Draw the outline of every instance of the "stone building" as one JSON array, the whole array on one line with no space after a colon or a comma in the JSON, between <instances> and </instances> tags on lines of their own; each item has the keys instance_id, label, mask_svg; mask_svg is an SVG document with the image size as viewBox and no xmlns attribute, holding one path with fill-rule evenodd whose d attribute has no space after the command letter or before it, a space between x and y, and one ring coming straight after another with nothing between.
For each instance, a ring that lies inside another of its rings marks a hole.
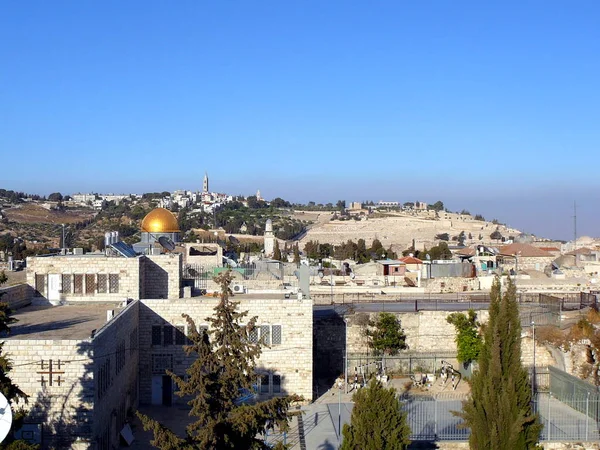
<instances>
[{"instance_id":1,"label":"stone building","mask_svg":"<svg viewBox=\"0 0 600 450\"><path fill-rule=\"evenodd\" d=\"M187 325L181 314L189 314L199 326L205 326L219 300L211 297L182 298L182 253L170 253L161 255L111 256L100 254L33 257L28 259L27 286L15 286L6 296L19 321L12 328L11 336L6 338L4 350L10 354L14 365L11 377L30 397L27 430L41 438L42 448L112 449L118 446L120 433L129 414L140 404L181 405L182 400L174 394L176 388L164 371L169 368L182 376L192 361L180 347L186 342ZM258 362L256 378L257 396L265 398L288 394L302 395L306 401L312 400L313 376L312 300L289 298L277 294L235 295L241 311L247 310L250 317L257 317L257 328L250 339L267 343Z\"/></svg>"},{"instance_id":2,"label":"stone building","mask_svg":"<svg viewBox=\"0 0 600 450\"><path fill-rule=\"evenodd\" d=\"M265 227L264 240L264 248L265 256L272 257L274 253L275 243L275 236L273 232L272 223L271 219L267 219Z\"/></svg>"}]
</instances>

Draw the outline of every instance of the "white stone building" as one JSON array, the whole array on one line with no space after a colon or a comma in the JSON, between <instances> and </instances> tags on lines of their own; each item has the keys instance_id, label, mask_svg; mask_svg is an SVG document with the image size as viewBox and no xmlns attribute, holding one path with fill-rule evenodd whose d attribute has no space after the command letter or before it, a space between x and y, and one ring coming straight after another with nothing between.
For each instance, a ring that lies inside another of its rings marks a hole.
<instances>
[{"instance_id":1,"label":"white stone building","mask_svg":"<svg viewBox=\"0 0 600 450\"><path fill-rule=\"evenodd\" d=\"M140 404L182 405L183 401L174 394L175 386L164 370L171 369L182 376L193 360L183 352L182 345L186 342L187 325L181 314L189 314L199 327L207 324L206 318L212 315L219 299L210 297L182 298L182 253L132 257L108 256L103 254L71 255L28 258L27 286L18 286L7 296L18 320L5 342L4 350L10 354L14 365L11 378L30 398L27 428L42 437L42 448L112 449L118 446L120 433L130 413ZM306 401L312 400L313 378L313 315L311 299L286 298L281 294L251 294L235 295L241 311L248 310L248 317L257 317L257 330L249 338L267 343L258 362L256 378L257 395L264 398L289 394L302 395Z\"/></svg>"}]
</instances>

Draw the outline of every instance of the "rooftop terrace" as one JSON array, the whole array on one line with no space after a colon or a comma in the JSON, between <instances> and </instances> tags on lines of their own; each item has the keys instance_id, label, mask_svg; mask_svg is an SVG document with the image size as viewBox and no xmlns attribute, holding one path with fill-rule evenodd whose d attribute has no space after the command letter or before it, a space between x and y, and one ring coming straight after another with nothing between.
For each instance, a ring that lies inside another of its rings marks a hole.
<instances>
[{"instance_id":1,"label":"rooftop terrace","mask_svg":"<svg viewBox=\"0 0 600 450\"><path fill-rule=\"evenodd\" d=\"M75 340L90 339L93 330L99 330L106 322L106 310L118 309L119 303L102 303L98 304L75 305L53 306L28 306L17 310L13 315L18 321L11 326L11 334L4 339L15 340L22 339Z\"/></svg>"}]
</instances>

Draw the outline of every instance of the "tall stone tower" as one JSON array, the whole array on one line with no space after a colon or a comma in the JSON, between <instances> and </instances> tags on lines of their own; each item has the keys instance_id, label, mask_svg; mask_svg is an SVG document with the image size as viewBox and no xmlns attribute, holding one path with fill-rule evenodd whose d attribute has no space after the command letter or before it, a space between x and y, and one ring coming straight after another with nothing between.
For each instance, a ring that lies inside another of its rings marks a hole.
<instances>
[{"instance_id":1,"label":"tall stone tower","mask_svg":"<svg viewBox=\"0 0 600 450\"><path fill-rule=\"evenodd\" d=\"M271 219L267 219L265 227L264 242L264 246L265 256L272 257L274 253L274 248L275 238L272 227L272 223Z\"/></svg>"},{"instance_id":2,"label":"tall stone tower","mask_svg":"<svg viewBox=\"0 0 600 450\"><path fill-rule=\"evenodd\" d=\"M203 181L203 191L204 193L208 193L209 191L209 182L207 173L205 172L204 178Z\"/></svg>"}]
</instances>

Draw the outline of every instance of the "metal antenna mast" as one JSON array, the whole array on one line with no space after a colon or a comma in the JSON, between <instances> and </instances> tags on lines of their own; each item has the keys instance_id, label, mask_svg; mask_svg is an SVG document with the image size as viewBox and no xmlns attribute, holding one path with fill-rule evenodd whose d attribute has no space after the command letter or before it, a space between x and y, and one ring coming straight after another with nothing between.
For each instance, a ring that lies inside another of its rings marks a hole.
<instances>
[{"instance_id":1,"label":"metal antenna mast","mask_svg":"<svg viewBox=\"0 0 600 450\"><path fill-rule=\"evenodd\" d=\"M577 242L577 218L576 205L576 201L574 201L574 217L573 215L574 221L574 236L573 251L575 252L577 245L576 240ZM575 257L575 266L577 266L577 255L578 254L574 253Z\"/></svg>"}]
</instances>

